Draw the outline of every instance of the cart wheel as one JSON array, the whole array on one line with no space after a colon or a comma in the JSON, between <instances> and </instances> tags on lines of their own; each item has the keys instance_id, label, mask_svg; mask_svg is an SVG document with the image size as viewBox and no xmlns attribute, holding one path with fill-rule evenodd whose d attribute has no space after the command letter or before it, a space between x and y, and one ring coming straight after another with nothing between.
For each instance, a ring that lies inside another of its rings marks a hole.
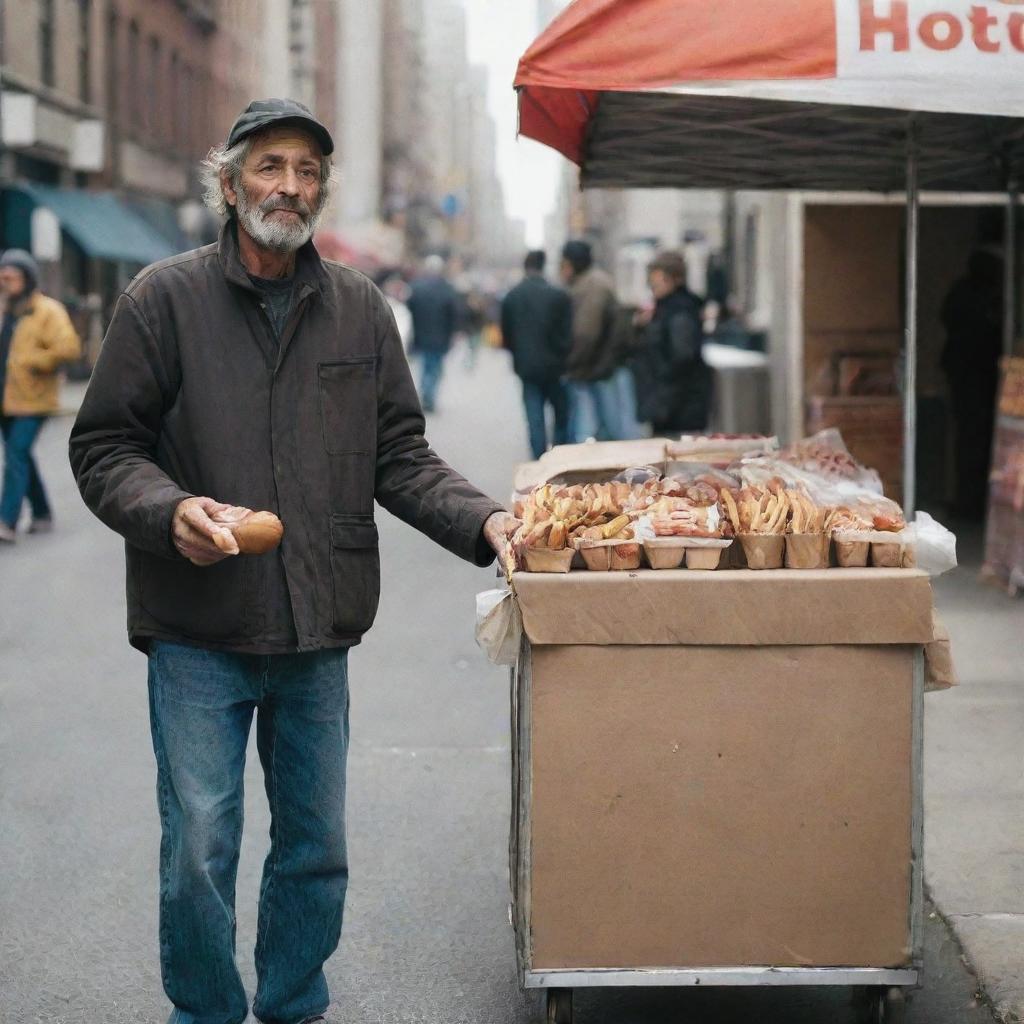
<instances>
[{"instance_id":1,"label":"cart wheel","mask_svg":"<svg viewBox=\"0 0 1024 1024\"><path fill-rule=\"evenodd\" d=\"M572 1024L573 1017L572 1002L572 989L548 989L547 994L547 1024Z\"/></svg>"},{"instance_id":2,"label":"cart wheel","mask_svg":"<svg viewBox=\"0 0 1024 1024\"><path fill-rule=\"evenodd\" d=\"M881 1019L884 1024L905 1024L907 1017L907 1005L908 1001L903 989L899 987L891 987L882 990L881 997L882 1015Z\"/></svg>"}]
</instances>

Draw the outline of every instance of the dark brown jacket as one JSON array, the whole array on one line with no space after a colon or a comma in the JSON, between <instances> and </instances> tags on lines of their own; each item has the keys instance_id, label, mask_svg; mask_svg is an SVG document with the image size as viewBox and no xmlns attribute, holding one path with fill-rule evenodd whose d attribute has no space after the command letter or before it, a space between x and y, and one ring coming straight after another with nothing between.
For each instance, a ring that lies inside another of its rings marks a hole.
<instances>
[{"instance_id":1,"label":"dark brown jacket","mask_svg":"<svg viewBox=\"0 0 1024 1024\"><path fill-rule=\"evenodd\" d=\"M69 457L88 508L126 539L129 640L144 651L152 637L241 652L272 653L354 645L374 621L379 595L378 535L373 515L374 500L448 549L482 566L493 559L480 531L487 517L502 507L476 490L435 455L424 439L423 416L388 304L371 282L351 269L320 259L311 243L298 252L293 308L278 345L258 294L240 262L234 228L229 224L218 243L156 264L141 272L120 297L71 438ZM236 556L204 569L178 555L171 539L171 518L179 502L193 494L278 513L286 528L281 549L263 556Z\"/></svg>"}]
</instances>

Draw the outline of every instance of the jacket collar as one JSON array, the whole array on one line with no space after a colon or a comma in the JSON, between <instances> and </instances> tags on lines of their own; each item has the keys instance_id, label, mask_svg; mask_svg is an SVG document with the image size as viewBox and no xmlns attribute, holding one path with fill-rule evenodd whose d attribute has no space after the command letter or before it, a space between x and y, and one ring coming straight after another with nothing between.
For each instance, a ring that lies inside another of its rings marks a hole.
<instances>
[{"instance_id":1,"label":"jacket collar","mask_svg":"<svg viewBox=\"0 0 1024 1024\"><path fill-rule=\"evenodd\" d=\"M225 277L229 282L254 293L258 292L241 261L237 236L237 227L234 217L230 217L221 228L218 244L218 259ZM311 239L296 252L295 282L299 287L298 296L321 290L326 278L326 269Z\"/></svg>"}]
</instances>

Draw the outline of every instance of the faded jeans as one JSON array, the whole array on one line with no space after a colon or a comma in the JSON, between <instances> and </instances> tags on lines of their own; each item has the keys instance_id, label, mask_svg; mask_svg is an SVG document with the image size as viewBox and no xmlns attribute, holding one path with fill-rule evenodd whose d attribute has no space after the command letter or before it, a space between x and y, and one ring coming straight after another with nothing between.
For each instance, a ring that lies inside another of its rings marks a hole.
<instances>
[{"instance_id":1,"label":"faded jeans","mask_svg":"<svg viewBox=\"0 0 1024 1024\"><path fill-rule=\"evenodd\" d=\"M271 815L270 842L260 892L255 962L258 981L252 1012L266 1024L294 1024L326 1010L330 999L322 967L339 943L348 876L344 819L348 720L347 649L270 656L234 654L153 641L149 661L150 708L162 834L160 853L160 952L164 989L175 1008L168 1024L240 1024L248 1014L247 998L235 962L235 887L243 820L243 777L247 742L254 711L257 719L257 743Z\"/></svg>"},{"instance_id":2,"label":"faded jeans","mask_svg":"<svg viewBox=\"0 0 1024 1024\"><path fill-rule=\"evenodd\" d=\"M436 406L437 393L442 375L446 352L425 350L422 352L421 383L420 394L425 412L433 412Z\"/></svg>"},{"instance_id":3,"label":"faded jeans","mask_svg":"<svg viewBox=\"0 0 1024 1024\"><path fill-rule=\"evenodd\" d=\"M0 429L4 442L4 463L2 493L0 500L0 521L13 529L17 524L24 503L27 497L34 520L49 519L51 512L45 489L32 450L45 421L44 416L18 416L13 417L0 417Z\"/></svg>"}]
</instances>

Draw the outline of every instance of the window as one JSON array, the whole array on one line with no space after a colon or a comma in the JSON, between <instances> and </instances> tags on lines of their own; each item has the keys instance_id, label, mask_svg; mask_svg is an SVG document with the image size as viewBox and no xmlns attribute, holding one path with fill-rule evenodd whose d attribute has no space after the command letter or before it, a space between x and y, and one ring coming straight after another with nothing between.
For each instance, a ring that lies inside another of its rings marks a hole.
<instances>
[{"instance_id":1,"label":"window","mask_svg":"<svg viewBox=\"0 0 1024 1024\"><path fill-rule=\"evenodd\" d=\"M140 37L138 25L134 21L129 24L127 51L127 73L125 77L125 85L127 93L128 126L134 131L138 131L141 127L142 122L141 113L141 93L139 77L139 53Z\"/></svg>"},{"instance_id":2,"label":"window","mask_svg":"<svg viewBox=\"0 0 1024 1024\"><path fill-rule=\"evenodd\" d=\"M116 11L112 10L108 13L106 40L107 51L106 64L106 95L107 107L111 124L117 128L121 127L120 121L122 109L121 99L119 19Z\"/></svg>"},{"instance_id":3,"label":"window","mask_svg":"<svg viewBox=\"0 0 1024 1024\"><path fill-rule=\"evenodd\" d=\"M79 91L79 98L84 103L91 103L92 99L91 74L92 70L91 55L91 28L92 0L79 0L78 10L79 16L78 51Z\"/></svg>"},{"instance_id":4,"label":"window","mask_svg":"<svg viewBox=\"0 0 1024 1024\"><path fill-rule=\"evenodd\" d=\"M146 114L146 129L151 138L160 138L164 111L161 94L161 80L160 67L161 49L159 40L155 37L151 37L149 41L146 93L144 101Z\"/></svg>"},{"instance_id":5,"label":"window","mask_svg":"<svg viewBox=\"0 0 1024 1024\"><path fill-rule=\"evenodd\" d=\"M54 42L55 18L55 0L39 0L39 41L40 75L43 84L51 87L55 84Z\"/></svg>"}]
</instances>

